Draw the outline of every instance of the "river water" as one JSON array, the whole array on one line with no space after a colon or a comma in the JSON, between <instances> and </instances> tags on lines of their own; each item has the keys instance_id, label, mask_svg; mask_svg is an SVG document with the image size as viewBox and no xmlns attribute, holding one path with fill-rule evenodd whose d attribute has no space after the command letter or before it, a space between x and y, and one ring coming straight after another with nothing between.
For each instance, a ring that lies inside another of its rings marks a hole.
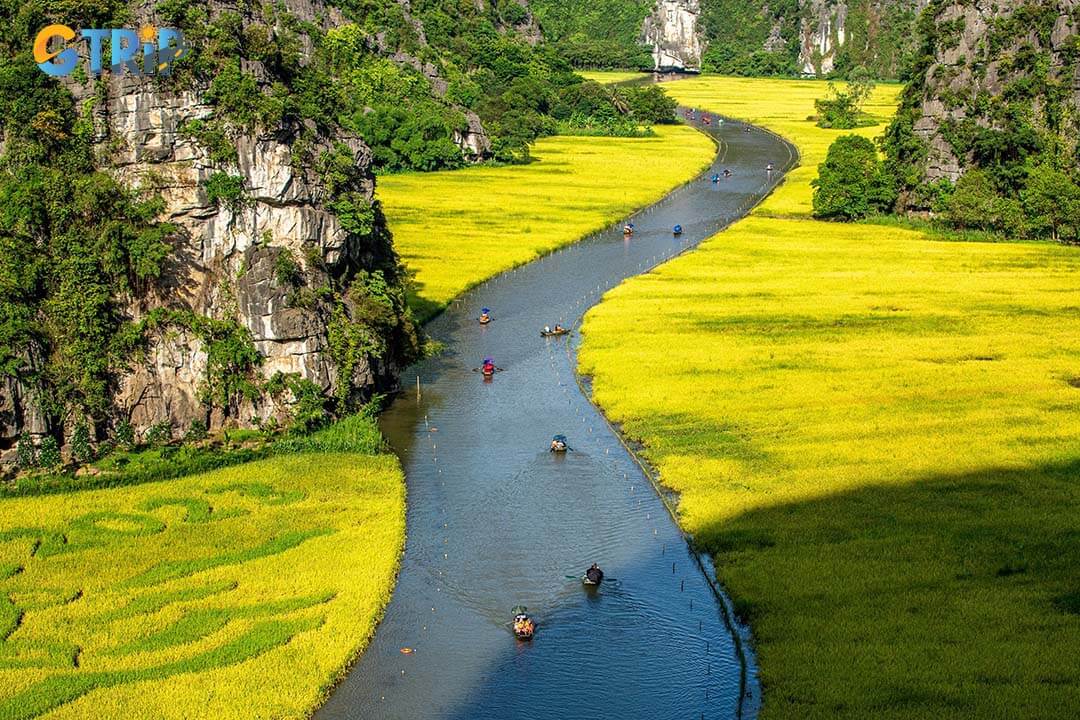
<instances>
[{"instance_id":1,"label":"river water","mask_svg":"<svg viewBox=\"0 0 1080 720\"><path fill-rule=\"evenodd\" d=\"M394 596L370 646L315 717L326 719L618 718L685 719L753 717L760 702L751 653L741 650L722 604L649 480L577 386L573 351L579 337L541 339L544 324L574 325L607 289L697 244L751 209L795 162L795 150L772 134L731 121L701 129L718 140L718 155L710 171L635 216L636 234L625 240L620 225L488 282L463 295L426 330L447 349L403 374L406 389L420 379L422 394L405 391L382 417L382 428L405 468L408 489L407 546ZM539 626L533 642L517 642L509 629L512 607L526 605ZM577 579L593 561L611 578L591 592ZM574 451L562 456L547 452L555 433L566 434ZM489 382L474 370L488 354L502 370ZM493 322L483 327L476 320L483 305L492 309ZM712 184L709 175L731 168L734 176ZM672 236L675 224L683 225L682 237Z\"/></svg>"}]
</instances>

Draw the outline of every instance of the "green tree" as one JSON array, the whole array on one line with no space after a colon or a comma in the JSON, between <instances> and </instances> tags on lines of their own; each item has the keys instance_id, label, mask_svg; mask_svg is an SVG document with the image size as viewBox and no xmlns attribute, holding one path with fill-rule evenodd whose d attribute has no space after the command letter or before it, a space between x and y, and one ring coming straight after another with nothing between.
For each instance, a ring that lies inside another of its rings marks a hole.
<instances>
[{"instance_id":1,"label":"green tree","mask_svg":"<svg viewBox=\"0 0 1080 720\"><path fill-rule=\"evenodd\" d=\"M658 86L653 85L640 88L631 88L625 92L625 99L630 111L631 116L637 121L643 124L667 124L674 123L677 106L677 102Z\"/></svg>"},{"instance_id":2,"label":"green tree","mask_svg":"<svg viewBox=\"0 0 1080 720\"><path fill-rule=\"evenodd\" d=\"M829 84L827 97L815 100L815 107L818 112L817 125L822 128L843 129L852 129L860 126L862 117L862 106L872 93L875 85L865 70L858 69L852 72L846 90L841 90L833 83Z\"/></svg>"},{"instance_id":3,"label":"green tree","mask_svg":"<svg viewBox=\"0 0 1080 720\"><path fill-rule=\"evenodd\" d=\"M966 173L957 181L954 191L946 200L943 217L949 224L957 228L989 230L994 229L999 225L998 211L999 197L988 175L983 171L975 169Z\"/></svg>"},{"instance_id":4,"label":"green tree","mask_svg":"<svg viewBox=\"0 0 1080 720\"><path fill-rule=\"evenodd\" d=\"M1021 193L1021 200L1028 224L1033 233L1050 237L1054 241L1076 242L1080 237L1080 187L1068 175L1045 162L1029 171L1025 185Z\"/></svg>"},{"instance_id":5,"label":"green tree","mask_svg":"<svg viewBox=\"0 0 1080 720\"><path fill-rule=\"evenodd\" d=\"M813 213L815 217L828 219L849 220L860 219L874 212L881 212L889 209L894 199L894 192L883 170L874 145L869 139L855 135L845 135L837 139L830 147L825 161L819 168L819 177L812 182L814 188L813 203Z\"/></svg>"}]
</instances>

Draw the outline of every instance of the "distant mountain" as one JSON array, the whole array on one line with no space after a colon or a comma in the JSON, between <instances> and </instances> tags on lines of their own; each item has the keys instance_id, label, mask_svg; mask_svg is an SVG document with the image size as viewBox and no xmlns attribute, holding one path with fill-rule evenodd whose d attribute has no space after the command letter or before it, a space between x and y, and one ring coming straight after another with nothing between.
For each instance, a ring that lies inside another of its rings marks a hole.
<instances>
[{"instance_id":1,"label":"distant mountain","mask_svg":"<svg viewBox=\"0 0 1080 720\"><path fill-rule=\"evenodd\" d=\"M877 78L897 79L916 48L914 29L918 13L930 0L690 0L568 0L532 0L531 5L546 37L575 67L668 68L695 69L742 75L830 75L863 65Z\"/></svg>"},{"instance_id":2,"label":"distant mountain","mask_svg":"<svg viewBox=\"0 0 1080 720\"><path fill-rule=\"evenodd\" d=\"M896 79L916 46L913 31L918 13L929 0L766 0L750 3L739 0L702 0L702 32L708 47L703 64L706 70L741 75L779 74L828 75L834 73L842 74L855 67L864 66L875 78Z\"/></svg>"}]
</instances>

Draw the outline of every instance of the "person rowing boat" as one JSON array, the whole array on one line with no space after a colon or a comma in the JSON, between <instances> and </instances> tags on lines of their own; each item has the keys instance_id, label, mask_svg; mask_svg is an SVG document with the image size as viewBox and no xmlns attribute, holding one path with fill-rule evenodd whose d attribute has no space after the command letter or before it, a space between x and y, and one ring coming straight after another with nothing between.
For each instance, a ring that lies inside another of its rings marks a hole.
<instances>
[{"instance_id":1,"label":"person rowing boat","mask_svg":"<svg viewBox=\"0 0 1080 720\"><path fill-rule=\"evenodd\" d=\"M545 326L541 332L542 337L558 336L567 334L571 331L556 323L553 329L549 326Z\"/></svg>"},{"instance_id":2,"label":"person rowing boat","mask_svg":"<svg viewBox=\"0 0 1080 720\"><path fill-rule=\"evenodd\" d=\"M485 357L482 364L479 368L474 368L474 372L480 371L485 378L491 378L495 373L503 370L503 368L498 367L495 365L492 357Z\"/></svg>"},{"instance_id":3,"label":"person rowing boat","mask_svg":"<svg viewBox=\"0 0 1080 720\"><path fill-rule=\"evenodd\" d=\"M587 569L583 577L583 583L586 585L599 585L603 580L604 576L603 572L595 562L589 569Z\"/></svg>"}]
</instances>

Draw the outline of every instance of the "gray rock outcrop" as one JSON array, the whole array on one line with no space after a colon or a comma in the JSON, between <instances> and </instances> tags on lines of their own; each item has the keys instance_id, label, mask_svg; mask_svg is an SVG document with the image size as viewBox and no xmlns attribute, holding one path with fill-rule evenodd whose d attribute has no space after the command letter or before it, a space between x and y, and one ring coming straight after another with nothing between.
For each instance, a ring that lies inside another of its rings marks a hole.
<instances>
[{"instance_id":1,"label":"gray rock outcrop","mask_svg":"<svg viewBox=\"0 0 1080 720\"><path fill-rule=\"evenodd\" d=\"M643 42L653 48L654 68L661 71L670 70L700 70L703 50L703 43L700 35L698 23L701 10L699 0L659 0L651 15L646 18L643 30Z\"/></svg>"},{"instance_id":2,"label":"gray rock outcrop","mask_svg":"<svg viewBox=\"0 0 1080 720\"><path fill-rule=\"evenodd\" d=\"M247 331L260 358L254 380L259 383L280 374L315 384L326 397L361 397L395 384L395 352L367 353L352 364L346 378L328 345L334 312L352 312L347 292L352 278L361 273L397 267L384 222L378 212L371 236L350 235L327 205L330 194L313 161L326 150L348 148L356 177L346 189L374 204L376 190L369 148L358 138L319 129L312 124L230 132L236 159L224 163L184 130L194 121L211 119L216 109L206 100L206 83L173 90L168 83L127 75L67 84L79 103L94 99L95 153L102 167L129 187L151 190L165 201L159 220L176 226L162 276L140 296L116 299L123 316L135 324L162 309L239 325ZM290 392L244 396L234 406L207 403L206 386L213 361L205 336L180 323L161 323L148 327L143 347L117 376L112 400L116 421L128 419L138 433L164 422L179 436L194 420L211 428L288 422L295 399ZM10 438L24 430L42 434L48 429L35 417L26 388L10 380L0 390L0 431ZM279 258L286 254L306 288L339 288L339 298L332 302L323 297L298 302L296 287L279 279ZM216 172L243 179L242 203L225 203L209 198L205 184ZM317 2L289 2L290 13L307 22L333 22L334 11ZM481 127L463 139L481 153L486 149ZM244 59L244 69L262 81L268 77L261 63ZM211 15L239 7L214 0L208 4ZM376 344L386 348L402 340L397 337L382 337ZM154 22L153 11L144 9L137 20ZM295 152L302 136L305 154Z\"/></svg>"},{"instance_id":3,"label":"gray rock outcrop","mask_svg":"<svg viewBox=\"0 0 1080 720\"><path fill-rule=\"evenodd\" d=\"M1039 3L1003 3L990 0L945 3L934 11L933 26L936 30L925 62L901 109L900 120L910 123L915 137L923 144L922 156L907 161L918 162L924 184L931 184L943 179L955 182L968 168L979 163L973 142L965 140L980 129L1004 133L1013 132L1011 116L1021 117L1041 132L1057 136L1062 147L1075 151L1080 125L1076 120L1080 111L1080 65L1075 56L1080 25L1080 0L1057 0Z\"/></svg>"}]
</instances>

